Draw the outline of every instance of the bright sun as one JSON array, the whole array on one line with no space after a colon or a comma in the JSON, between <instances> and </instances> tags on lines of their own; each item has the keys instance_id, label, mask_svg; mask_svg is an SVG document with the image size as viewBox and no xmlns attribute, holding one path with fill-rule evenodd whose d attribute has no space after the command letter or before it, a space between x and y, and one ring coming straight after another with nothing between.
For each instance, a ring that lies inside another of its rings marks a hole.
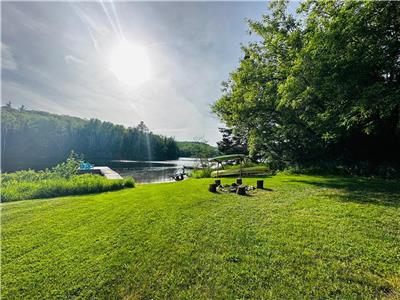
<instances>
[{"instance_id":1,"label":"bright sun","mask_svg":"<svg viewBox=\"0 0 400 300\"><path fill-rule=\"evenodd\" d=\"M126 41L123 41L115 48L111 54L110 61L110 69L118 79L122 83L128 85L138 85L147 81L150 77L150 65L148 56L144 47L137 46L133 45Z\"/></svg>"}]
</instances>

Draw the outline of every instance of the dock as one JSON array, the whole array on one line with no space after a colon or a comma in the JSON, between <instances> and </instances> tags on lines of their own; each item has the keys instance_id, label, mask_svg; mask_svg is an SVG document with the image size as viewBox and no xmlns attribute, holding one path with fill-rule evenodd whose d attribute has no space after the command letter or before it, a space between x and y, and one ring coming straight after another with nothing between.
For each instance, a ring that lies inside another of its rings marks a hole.
<instances>
[{"instance_id":1,"label":"dock","mask_svg":"<svg viewBox=\"0 0 400 300\"><path fill-rule=\"evenodd\" d=\"M119 174L110 168L105 166L99 166L97 167L93 167L92 169L84 170L79 170L78 173L81 174L97 174L105 177L108 179L123 179L123 177Z\"/></svg>"},{"instance_id":2,"label":"dock","mask_svg":"<svg viewBox=\"0 0 400 300\"><path fill-rule=\"evenodd\" d=\"M108 167L103 166L99 167L95 167L92 169L99 170L100 170L102 176L103 176L109 179L123 179L122 176L110 168Z\"/></svg>"}]
</instances>

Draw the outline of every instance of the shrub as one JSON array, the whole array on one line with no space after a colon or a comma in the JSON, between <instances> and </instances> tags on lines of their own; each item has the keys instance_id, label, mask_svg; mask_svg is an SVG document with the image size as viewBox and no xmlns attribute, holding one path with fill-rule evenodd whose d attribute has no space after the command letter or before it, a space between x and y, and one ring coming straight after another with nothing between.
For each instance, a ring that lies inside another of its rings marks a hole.
<instances>
[{"instance_id":1,"label":"shrub","mask_svg":"<svg viewBox=\"0 0 400 300\"><path fill-rule=\"evenodd\" d=\"M135 186L135 182L133 178L131 177L129 177L125 179L125 187L129 188L133 188Z\"/></svg>"},{"instance_id":2,"label":"shrub","mask_svg":"<svg viewBox=\"0 0 400 300\"><path fill-rule=\"evenodd\" d=\"M66 179L71 178L77 175L77 171L80 163L79 158L76 154L72 151L66 161L57 165L51 169L46 169L42 171L26 170L19 171L12 173L7 173L1 174L2 186L11 182L37 182L42 180L53 179L59 179L64 178Z\"/></svg>"},{"instance_id":3,"label":"shrub","mask_svg":"<svg viewBox=\"0 0 400 300\"><path fill-rule=\"evenodd\" d=\"M14 181L19 182L36 182L42 180L57 177L52 173L48 171L41 171L37 172L33 170L22 170L24 171L19 171L12 173L7 173L1 174L2 185L7 184Z\"/></svg>"},{"instance_id":4,"label":"shrub","mask_svg":"<svg viewBox=\"0 0 400 300\"><path fill-rule=\"evenodd\" d=\"M258 163L250 161L246 161L240 165L239 163L233 164L224 164L222 168L220 166L220 169L225 169L223 170L232 169L240 169L240 167L245 168L261 166L265 166L265 164Z\"/></svg>"},{"instance_id":5,"label":"shrub","mask_svg":"<svg viewBox=\"0 0 400 300\"><path fill-rule=\"evenodd\" d=\"M50 172L54 174L54 176L56 176L64 178L70 178L76 175L79 168L80 162L83 158L79 156L73 151L72 150L66 161L57 165L56 166L52 168ZM46 171L49 172L48 168Z\"/></svg>"},{"instance_id":6,"label":"shrub","mask_svg":"<svg viewBox=\"0 0 400 300\"><path fill-rule=\"evenodd\" d=\"M351 164L342 164L328 161L328 162L319 163L315 165L309 166L304 166L298 165L290 166L285 168L282 173L289 174L301 174L324 175L354 176L373 177L379 177L385 179L391 179L400 178L400 166L382 165L373 165L367 162L359 162Z\"/></svg>"},{"instance_id":7,"label":"shrub","mask_svg":"<svg viewBox=\"0 0 400 300\"><path fill-rule=\"evenodd\" d=\"M210 168L206 168L202 169L198 169L193 171L190 175L191 177L196 178L210 178L211 176L212 169Z\"/></svg>"}]
</instances>

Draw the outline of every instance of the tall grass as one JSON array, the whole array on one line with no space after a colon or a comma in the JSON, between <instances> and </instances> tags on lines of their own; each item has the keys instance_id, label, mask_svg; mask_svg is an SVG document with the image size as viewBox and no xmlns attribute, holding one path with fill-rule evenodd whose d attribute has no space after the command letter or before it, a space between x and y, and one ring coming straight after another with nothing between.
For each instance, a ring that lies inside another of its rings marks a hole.
<instances>
[{"instance_id":1,"label":"tall grass","mask_svg":"<svg viewBox=\"0 0 400 300\"><path fill-rule=\"evenodd\" d=\"M82 175L77 175L77 171L80 163L79 158L75 153L71 152L66 161L52 168L41 171L25 170L12 173L1 174L1 201L6 202L20 200L40 198L48 198L60 196L85 194L116 190L130 187L134 187L135 183L132 178L114 180L110 180L99 175L92 175L88 174Z\"/></svg>"},{"instance_id":2,"label":"tall grass","mask_svg":"<svg viewBox=\"0 0 400 300\"><path fill-rule=\"evenodd\" d=\"M199 179L200 178L210 178L211 176L212 169L208 167L203 169L198 169L194 170L190 173L190 177Z\"/></svg>"},{"instance_id":3,"label":"tall grass","mask_svg":"<svg viewBox=\"0 0 400 300\"><path fill-rule=\"evenodd\" d=\"M117 190L130 187L134 187L135 184L133 179L131 178L115 180L110 180L98 175L85 174L76 176L69 179L63 178L51 178L41 179L37 181L27 180L23 181L11 180L7 179L2 181L1 186L1 201L6 202L20 200L42 198L49 198L61 196L86 194ZM8 173L5 177L10 177Z\"/></svg>"}]
</instances>

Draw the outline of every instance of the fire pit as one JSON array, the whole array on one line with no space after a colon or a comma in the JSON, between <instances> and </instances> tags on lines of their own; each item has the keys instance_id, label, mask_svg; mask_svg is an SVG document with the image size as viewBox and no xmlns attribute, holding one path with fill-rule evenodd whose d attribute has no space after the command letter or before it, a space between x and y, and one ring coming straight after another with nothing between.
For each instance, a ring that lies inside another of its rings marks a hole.
<instances>
[{"instance_id":1,"label":"fire pit","mask_svg":"<svg viewBox=\"0 0 400 300\"><path fill-rule=\"evenodd\" d=\"M215 193L219 192L220 193L235 193L239 195L248 195L248 192L257 190L256 189L256 187L249 185L244 185L241 178L240 177L240 181L239 178L234 183L221 185L221 180L217 179L214 183L209 185L209 191ZM262 184L259 179L257 182L257 186L262 188Z\"/></svg>"}]
</instances>

